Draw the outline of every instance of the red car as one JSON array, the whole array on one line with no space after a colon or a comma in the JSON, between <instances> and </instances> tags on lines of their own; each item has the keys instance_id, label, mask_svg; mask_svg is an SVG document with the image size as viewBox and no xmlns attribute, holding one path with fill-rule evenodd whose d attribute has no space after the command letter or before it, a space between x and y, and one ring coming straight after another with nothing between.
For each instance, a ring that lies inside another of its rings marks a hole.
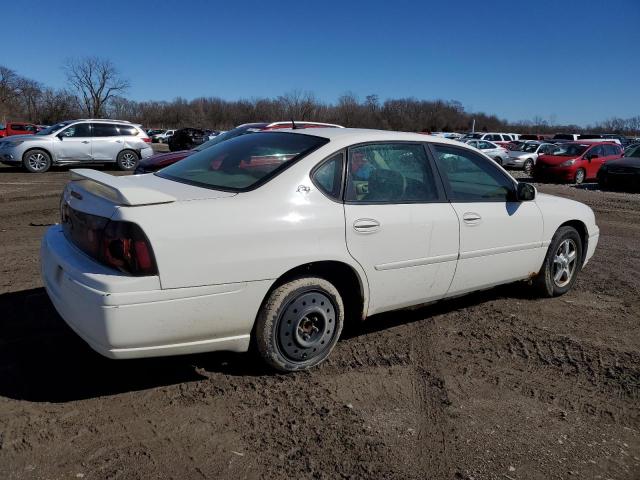
<instances>
[{"instance_id":1,"label":"red car","mask_svg":"<svg viewBox=\"0 0 640 480\"><path fill-rule=\"evenodd\" d=\"M580 184L586 180L597 178L598 171L605 162L621 158L623 153L621 146L613 142L597 142L584 141L580 142L570 142L558 144L556 149L550 154L541 155L537 158L532 177L537 181L556 181Z\"/></svg>"},{"instance_id":2,"label":"red car","mask_svg":"<svg viewBox=\"0 0 640 480\"><path fill-rule=\"evenodd\" d=\"M35 134L39 130L37 126L33 124L21 122L8 122L4 127L0 129L0 137L6 137L16 135L31 135Z\"/></svg>"},{"instance_id":3,"label":"red car","mask_svg":"<svg viewBox=\"0 0 640 480\"><path fill-rule=\"evenodd\" d=\"M324 123L300 121L300 122L283 121L279 122L265 123L267 122L244 124L221 134L206 142L190 150L183 150L166 153L161 153L140 161L134 173L138 174L151 173L177 162L193 154L224 141L238 136L255 132L291 128L295 125L295 128L344 128L338 125Z\"/></svg>"}]
</instances>

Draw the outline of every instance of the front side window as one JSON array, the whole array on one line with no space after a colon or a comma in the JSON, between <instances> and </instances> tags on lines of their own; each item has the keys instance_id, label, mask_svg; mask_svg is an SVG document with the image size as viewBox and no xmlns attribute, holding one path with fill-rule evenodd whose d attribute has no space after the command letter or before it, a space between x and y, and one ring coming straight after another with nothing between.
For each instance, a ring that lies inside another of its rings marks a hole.
<instances>
[{"instance_id":1,"label":"front side window","mask_svg":"<svg viewBox=\"0 0 640 480\"><path fill-rule=\"evenodd\" d=\"M347 180L345 200L352 202L375 203L430 202L438 200L438 196L433 173L430 167L424 146L420 144L390 144L376 144L354 147L349 150L347 170Z\"/></svg>"},{"instance_id":2,"label":"front side window","mask_svg":"<svg viewBox=\"0 0 640 480\"><path fill-rule=\"evenodd\" d=\"M169 179L208 188L235 191L245 191L263 184L296 161L304 157L318 148L328 143L329 139L303 134L275 132L266 132L240 136L225 141L189 156L185 159L159 171L157 175Z\"/></svg>"},{"instance_id":3,"label":"front side window","mask_svg":"<svg viewBox=\"0 0 640 480\"><path fill-rule=\"evenodd\" d=\"M62 137L91 137L91 132L90 127L88 123L79 123L81 124L76 124L69 127L61 132Z\"/></svg>"},{"instance_id":4,"label":"front side window","mask_svg":"<svg viewBox=\"0 0 640 480\"><path fill-rule=\"evenodd\" d=\"M479 143L479 147L481 150L492 149L496 148L496 146L494 144L484 141L480 142Z\"/></svg>"},{"instance_id":5,"label":"front side window","mask_svg":"<svg viewBox=\"0 0 640 480\"><path fill-rule=\"evenodd\" d=\"M442 145L434 145L438 165L444 181L448 184L450 197L455 202L505 202L510 200L514 186L513 182L494 166L493 162L469 150Z\"/></svg>"},{"instance_id":6,"label":"front side window","mask_svg":"<svg viewBox=\"0 0 640 480\"><path fill-rule=\"evenodd\" d=\"M313 172L312 177L315 184L328 196L336 200L340 199L342 179L343 161L343 153L340 152L323 163Z\"/></svg>"}]
</instances>

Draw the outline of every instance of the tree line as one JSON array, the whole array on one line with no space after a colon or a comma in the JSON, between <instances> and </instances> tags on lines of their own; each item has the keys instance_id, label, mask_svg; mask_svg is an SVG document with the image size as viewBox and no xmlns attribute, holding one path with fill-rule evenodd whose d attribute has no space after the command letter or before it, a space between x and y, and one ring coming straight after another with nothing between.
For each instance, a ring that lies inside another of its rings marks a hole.
<instances>
[{"instance_id":1,"label":"tree line","mask_svg":"<svg viewBox=\"0 0 640 480\"><path fill-rule=\"evenodd\" d=\"M375 93L361 98L351 92L345 93L332 103L320 101L312 92L295 91L273 98L260 98L229 100L216 97L202 97L189 100L179 97L171 101L135 101L125 97L130 84L109 60L97 57L67 60L63 66L68 87L60 89L50 88L35 80L24 77L8 67L0 65L0 121L24 121L49 125L63 120L83 117L126 119L149 128L178 128L187 126L226 130L243 123L259 121L304 120L334 123L350 127L373 128L406 131L470 131L474 122L476 131L500 131L521 133L590 132L603 132L636 135L640 135L640 115L625 119L612 118L584 127L576 125L559 125L551 120L535 117L528 121L510 122L491 114L467 111L460 102L453 100L424 100L413 98L404 98L381 100Z\"/></svg>"}]
</instances>

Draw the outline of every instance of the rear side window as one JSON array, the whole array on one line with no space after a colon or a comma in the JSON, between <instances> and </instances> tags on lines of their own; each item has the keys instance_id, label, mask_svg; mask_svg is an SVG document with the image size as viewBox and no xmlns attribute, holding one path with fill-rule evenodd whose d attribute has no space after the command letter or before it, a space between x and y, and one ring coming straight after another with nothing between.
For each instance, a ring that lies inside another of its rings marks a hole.
<instances>
[{"instance_id":1,"label":"rear side window","mask_svg":"<svg viewBox=\"0 0 640 480\"><path fill-rule=\"evenodd\" d=\"M340 152L321 164L312 174L312 179L319 189L332 199L336 200L340 199L342 179L343 161L343 153Z\"/></svg>"},{"instance_id":2,"label":"rear side window","mask_svg":"<svg viewBox=\"0 0 640 480\"><path fill-rule=\"evenodd\" d=\"M93 137L106 137L117 136L119 135L115 124L96 123L92 124L93 128Z\"/></svg>"},{"instance_id":3,"label":"rear side window","mask_svg":"<svg viewBox=\"0 0 640 480\"><path fill-rule=\"evenodd\" d=\"M118 124L120 125L117 125L119 132L120 135L125 136L134 136L138 135L138 131L136 127L129 125L124 125Z\"/></svg>"},{"instance_id":4,"label":"rear side window","mask_svg":"<svg viewBox=\"0 0 640 480\"><path fill-rule=\"evenodd\" d=\"M244 191L257 187L266 182L295 162L327 143L328 139L304 134L277 132L257 133L244 135L222 142L200 151L158 172L157 175L164 178L208 188L232 191Z\"/></svg>"},{"instance_id":5,"label":"rear side window","mask_svg":"<svg viewBox=\"0 0 640 480\"><path fill-rule=\"evenodd\" d=\"M508 202L514 187L513 182L509 179L488 159L469 150L442 145L434 145L438 167L448 188L451 199L455 202Z\"/></svg>"},{"instance_id":6,"label":"rear side window","mask_svg":"<svg viewBox=\"0 0 640 480\"><path fill-rule=\"evenodd\" d=\"M11 128L16 131L25 131L27 130L25 125L21 124L13 124Z\"/></svg>"},{"instance_id":7,"label":"rear side window","mask_svg":"<svg viewBox=\"0 0 640 480\"><path fill-rule=\"evenodd\" d=\"M620 148L614 145L606 145L605 147L604 145L605 152L605 156L612 156L619 155L620 153Z\"/></svg>"},{"instance_id":8,"label":"rear side window","mask_svg":"<svg viewBox=\"0 0 640 480\"><path fill-rule=\"evenodd\" d=\"M374 144L350 148L347 169L347 180L345 200L352 202L376 203L430 202L438 200L438 193L435 185L434 176L428 161L424 146L420 144Z\"/></svg>"}]
</instances>

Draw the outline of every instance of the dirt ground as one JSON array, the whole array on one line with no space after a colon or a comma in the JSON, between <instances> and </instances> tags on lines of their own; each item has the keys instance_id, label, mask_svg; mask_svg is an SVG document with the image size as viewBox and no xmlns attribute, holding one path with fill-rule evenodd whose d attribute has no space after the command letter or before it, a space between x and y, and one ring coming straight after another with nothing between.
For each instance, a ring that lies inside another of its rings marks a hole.
<instances>
[{"instance_id":1,"label":"dirt ground","mask_svg":"<svg viewBox=\"0 0 640 480\"><path fill-rule=\"evenodd\" d=\"M561 298L537 300L521 285L502 287L433 306L372 317L357 333L341 340L328 361L310 372L282 375L265 371L251 355L214 354L132 361L114 361L101 358L75 336L55 313L41 285L38 263L39 241L47 225L57 221L59 193L69 174L63 169L36 176L0 166L0 479L304 478L495 479L640 479L640 195L609 193L566 186L540 185L539 190L583 201L594 209L602 234L596 255L582 273L573 291Z\"/></svg>"}]
</instances>

